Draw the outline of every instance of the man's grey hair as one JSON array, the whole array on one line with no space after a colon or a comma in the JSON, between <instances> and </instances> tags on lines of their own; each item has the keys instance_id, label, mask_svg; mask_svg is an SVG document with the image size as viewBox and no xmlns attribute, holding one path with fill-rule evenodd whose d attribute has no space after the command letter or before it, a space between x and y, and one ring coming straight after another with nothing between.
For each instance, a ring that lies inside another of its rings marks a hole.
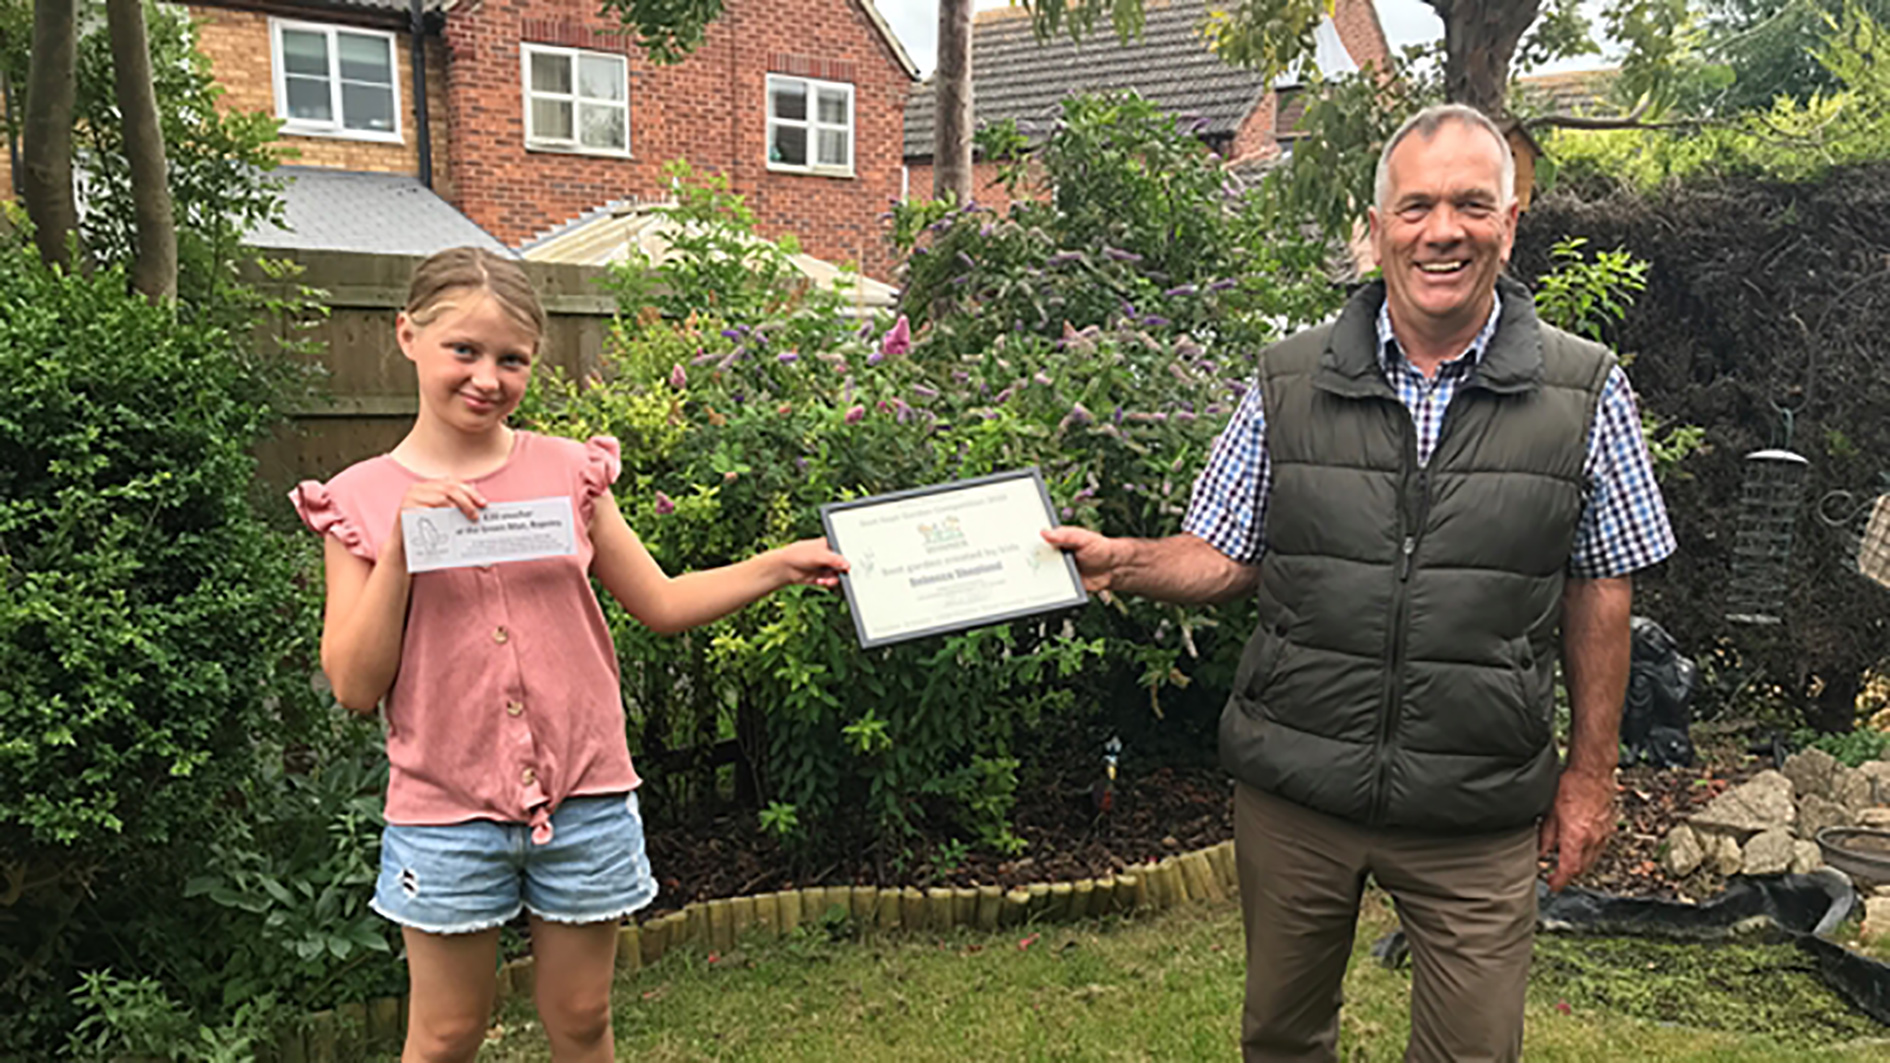
<instances>
[{"instance_id":1,"label":"man's grey hair","mask_svg":"<svg viewBox=\"0 0 1890 1063\"><path fill-rule=\"evenodd\" d=\"M1428 141L1443 124L1454 122L1484 130L1493 138L1500 150L1502 186L1500 204L1506 209L1515 197L1516 161L1508 140L1494 122L1480 110L1463 104L1439 104L1425 108L1406 120L1387 141L1378 159L1375 177L1375 204L1381 212L1389 208L1390 186L1389 160L1398 145L1414 132Z\"/></svg>"}]
</instances>

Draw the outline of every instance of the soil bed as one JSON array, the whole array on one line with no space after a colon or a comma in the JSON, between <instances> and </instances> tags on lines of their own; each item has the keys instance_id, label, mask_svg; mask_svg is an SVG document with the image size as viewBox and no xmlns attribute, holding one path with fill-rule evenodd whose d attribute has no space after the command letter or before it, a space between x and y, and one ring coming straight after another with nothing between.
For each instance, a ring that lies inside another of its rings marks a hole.
<instances>
[{"instance_id":1,"label":"soil bed","mask_svg":"<svg viewBox=\"0 0 1890 1063\"><path fill-rule=\"evenodd\" d=\"M935 886L1005 885L1097 877L1232 838L1232 782L1222 770L1208 765L1121 772L1110 812L1098 814L1089 792L1099 773L1089 742L1046 743L1067 753L1063 761L1040 767L1046 778L1018 789L1014 830L1028 847L1014 858L973 851L946 866L938 858L949 837L917 839L910 848L915 855L906 865L836 864L796 873L777 845L761 833L752 810L726 810L670 822L649 811L649 854L662 890L649 912L673 910L693 901L813 885L856 884ZM1658 866L1659 845L1670 828L1726 790L1768 766L1769 759L1748 757L1740 740L1730 737L1703 744L1694 767L1670 769L1639 766L1621 771L1621 824L1599 862L1577 883L1593 890L1631 896L1694 900Z\"/></svg>"}]
</instances>

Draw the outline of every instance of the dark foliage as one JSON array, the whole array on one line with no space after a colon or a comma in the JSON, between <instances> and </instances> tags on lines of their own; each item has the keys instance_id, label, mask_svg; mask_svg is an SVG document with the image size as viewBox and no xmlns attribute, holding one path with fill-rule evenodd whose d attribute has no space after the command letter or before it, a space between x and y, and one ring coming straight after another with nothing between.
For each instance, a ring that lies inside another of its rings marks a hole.
<instances>
[{"instance_id":1,"label":"dark foliage","mask_svg":"<svg viewBox=\"0 0 1890 1063\"><path fill-rule=\"evenodd\" d=\"M1548 270L1550 246L1567 235L1587 236L1597 248L1623 247L1652 264L1648 285L1611 338L1632 360L1629 371L1645 409L1664 422L1701 425L1708 444L1663 485L1680 546L1677 556L1642 581L1638 608L1672 631L1683 651L1703 660L1710 683L1701 712L1717 712L1742 683L1777 684L1821 730L1849 730L1860 678L1890 654L1890 595L1857 575L1854 527L1833 527L1816 516L1830 492L1850 491L1858 502L1890 489L1890 225L1890 164L1837 169L1815 185L1736 180L1670 188L1648 196L1616 192L1584 198L1567 189L1539 199L1521 225L1512 270L1529 278ZM1811 461L1802 514L1796 524L1784 623L1774 628L1739 626L1724 619L1745 453L1787 444ZM1841 513L1844 499L1831 498L1828 509Z\"/></svg>"}]
</instances>

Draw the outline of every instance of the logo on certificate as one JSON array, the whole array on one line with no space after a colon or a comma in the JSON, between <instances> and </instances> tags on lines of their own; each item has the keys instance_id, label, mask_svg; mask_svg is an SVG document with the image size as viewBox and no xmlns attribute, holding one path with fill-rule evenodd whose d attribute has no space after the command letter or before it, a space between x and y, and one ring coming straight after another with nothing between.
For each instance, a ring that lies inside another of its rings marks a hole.
<instances>
[{"instance_id":1,"label":"logo on certificate","mask_svg":"<svg viewBox=\"0 0 1890 1063\"><path fill-rule=\"evenodd\" d=\"M955 549L963 546L966 542L966 535L957 516L952 515L939 522L918 524L917 529L922 538L925 550L928 554Z\"/></svg>"},{"instance_id":2,"label":"logo on certificate","mask_svg":"<svg viewBox=\"0 0 1890 1063\"><path fill-rule=\"evenodd\" d=\"M446 553L448 546L448 536L440 530L432 519L426 516L418 516L415 521L415 533L410 545L416 557L423 559L433 559L443 557Z\"/></svg>"}]
</instances>

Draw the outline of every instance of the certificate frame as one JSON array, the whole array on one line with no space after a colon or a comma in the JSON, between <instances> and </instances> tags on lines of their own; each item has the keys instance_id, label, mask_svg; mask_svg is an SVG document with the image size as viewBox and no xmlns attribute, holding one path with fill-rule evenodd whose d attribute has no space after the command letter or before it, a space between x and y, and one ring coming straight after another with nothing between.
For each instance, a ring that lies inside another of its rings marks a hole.
<instances>
[{"instance_id":1,"label":"certificate frame","mask_svg":"<svg viewBox=\"0 0 1890 1063\"><path fill-rule=\"evenodd\" d=\"M862 592L850 571L839 576L861 648L869 649L925 637L1004 622L1086 604L1089 599L1072 555L1037 540L1037 544L1056 552L1061 581L1043 577L1039 581L1050 585L1046 592L1022 602L1012 601L991 611L955 612L939 623L913 627L895 627L870 622L866 613L883 611L862 607ZM819 510L829 547L846 557L848 533L859 539L861 533L846 528L859 511L902 506L919 499L934 498L950 503L950 496L959 495L958 505L978 504L977 499L989 500L994 492L1013 494L1021 482L1035 488L1030 493L1041 507L1042 524L1031 526L1032 538L1040 528L1059 527L1054 505L1037 466L823 505Z\"/></svg>"}]
</instances>

